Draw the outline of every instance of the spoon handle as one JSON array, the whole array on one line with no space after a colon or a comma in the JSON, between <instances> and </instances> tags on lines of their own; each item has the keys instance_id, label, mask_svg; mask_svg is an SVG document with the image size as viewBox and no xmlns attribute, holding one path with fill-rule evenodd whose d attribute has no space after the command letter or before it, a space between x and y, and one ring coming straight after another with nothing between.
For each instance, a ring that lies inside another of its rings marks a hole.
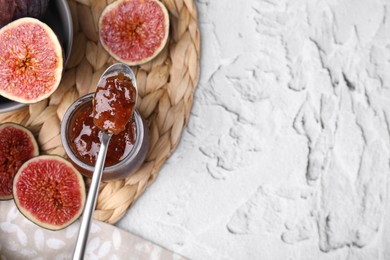
<instances>
[{"instance_id":1,"label":"spoon handle","mask_svg":"<svg viewBox=\"0 0 390 260\"><path fill-rule=\"evenodd\" d=\"M96 201L103 170L107 151L108 144L112 135L112 134L103 133L102 137L101 144L99 151L98 156L93 174L92 179L85 206L77 240L73 255L73 260L80 260L84 258L84 255L90 227L92 216L96 205Z\"/></svg>"}]
</instances>

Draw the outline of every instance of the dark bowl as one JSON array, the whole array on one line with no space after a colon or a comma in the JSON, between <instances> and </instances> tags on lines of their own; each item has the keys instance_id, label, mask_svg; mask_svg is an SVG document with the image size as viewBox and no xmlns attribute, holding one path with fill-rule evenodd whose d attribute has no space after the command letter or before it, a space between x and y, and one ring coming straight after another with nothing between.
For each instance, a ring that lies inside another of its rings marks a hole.
<instances>
[{"instance_id":1,"label":"dark bowl","mask_svg":"<svg viewBox=\"0 0 390 260\"><path fill-rule=\"evenodd\" d=\"M41 20L51 27L57 36L63 48L64 60L65 65L69 58L72 46L73 34L73 27L71 13L68 5L67 0L50 0L49 6L44 16ZM27 105L16 102L10 100L0 96L0 113L7 112L20 108Z\"/></svg>"}]
</instances>

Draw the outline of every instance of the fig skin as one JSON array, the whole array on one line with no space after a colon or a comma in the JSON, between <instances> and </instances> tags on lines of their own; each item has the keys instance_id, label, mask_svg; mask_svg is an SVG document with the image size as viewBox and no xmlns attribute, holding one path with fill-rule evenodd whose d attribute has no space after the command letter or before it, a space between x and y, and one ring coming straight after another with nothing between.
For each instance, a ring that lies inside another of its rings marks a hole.
<instances>
[{"instance_id":1,"label":"fig skin","mask_svg":"<svg viewBox=\"0 0 390 260\"><path fill-rule=\"evenodd\" d=\"M77 169L68 161L63 157L56 155L39 155L25 162L20 168L14 178L13 183L13 195L16 206L23 215L32 222L41 227L51 230L60 230L65 228L71 224L79 218L85 206L86 192L84 179Z\"/></svg>"},{"instance_id":2,"label":"fig skin","mask_svg":"<svg viewBox=\"0 0 390 260\"><path fill-rule=\"evenodd\" d=\"M12 21L24 17L31 17L39 19L42 18L48 7L50 0L0 0L0 7L1 5L0 14L0 28Z\"/></svg>"},{"instance_id":3,"label":"fig skin","mask_svg":"<svg viewBox=\"0 0 390 260\"><path fill-rule=\"evenodd\" d=\"M16 8L16 4L14 0L0 0L0 7L1 5L0 12L0 28L4 26L13 20L14 13Z\"/></svg>"},{"instance_id":4,"label":"fig skin","mask_svg":"<svg viewBox=\"0 0 390 260\"><path fill-rule=\"evenodd\" d=\"M13 0L16 4L16 8L13 17L14 20L17 19L24 17L42 18L48 7L49 1L50 0Z\"/></svg>"},{"instance_id":5,"label":"fig skin","mask_svg":"<svg viewBox=\"0 0 390 260\"><path fill-rule=\"evenodd\" d=\"M0 185L2 185L1 189L0 200L5 200L12 199L12 181L18 170L23 163L31 158L39 155L39 150L37 142L30 130L21 125L9 122L0 124L0 173ZM4 191L8 189L8 193ZM6 140L6 138L10 139L12 140Z\"/></svg>"}]
</instances>

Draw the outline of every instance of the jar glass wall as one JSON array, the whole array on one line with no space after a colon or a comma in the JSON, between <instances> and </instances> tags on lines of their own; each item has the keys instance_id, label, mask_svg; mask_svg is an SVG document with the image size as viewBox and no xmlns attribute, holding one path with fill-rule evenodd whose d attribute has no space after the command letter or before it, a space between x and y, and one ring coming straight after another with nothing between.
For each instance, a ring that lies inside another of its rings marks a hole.
<instances>
[{"instance_id":1,"label":"jar glass wall","mask_svg":"<svg viewBox=\"0 0 390 260\"><path fill-rule=\"evenodd\" d=\"M149 143L149 133L147 125L137 110L135 110L133 116L133 122L135 126L135 139L131 150L122 158L117 162L104 168L102 179L104 180L119 179L127 177L134 173L143 163L147 155ZM91 177L94 170L94 166L80 159L80 156L74 148L74 136L71 135L71 130L72 124L80 114L79 111L86 106L92 106L92 101L94 93L91 93L77 99L67 110L63 118L61 126L61 137L64 149L70 160L83 175L87 177ZM111 143L111 145L115 145L115 143Z\"/></svg>"}]
</instances>

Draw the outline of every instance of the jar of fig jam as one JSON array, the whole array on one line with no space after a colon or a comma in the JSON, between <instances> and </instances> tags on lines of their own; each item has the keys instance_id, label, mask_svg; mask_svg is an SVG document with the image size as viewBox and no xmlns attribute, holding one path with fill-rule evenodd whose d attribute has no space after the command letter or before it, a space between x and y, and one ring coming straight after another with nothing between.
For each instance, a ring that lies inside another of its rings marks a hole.
<instances>
[{"instance_id":1,"label":"jar of fig jam","mask_svg":"<svg viewBox=\"0 0 390 260\"><path fill-rule=\"evenodd\" d=\"M87 177L91 177L93 173L95 164L100 146L100 139L101 131L93 123L93 110L92 103L94 92L77 99L67 110L63 118L61 126L61 136L64 149L70 160L81 173ZM108 148L102 179L104 180L119 179L127 177L135 172L142 164L147 154L149 142L149 133L147 125L137 110L135 110L132 119L128 122L124 131L117 135L112 135Z\"/></svg>"}]
</instances>

